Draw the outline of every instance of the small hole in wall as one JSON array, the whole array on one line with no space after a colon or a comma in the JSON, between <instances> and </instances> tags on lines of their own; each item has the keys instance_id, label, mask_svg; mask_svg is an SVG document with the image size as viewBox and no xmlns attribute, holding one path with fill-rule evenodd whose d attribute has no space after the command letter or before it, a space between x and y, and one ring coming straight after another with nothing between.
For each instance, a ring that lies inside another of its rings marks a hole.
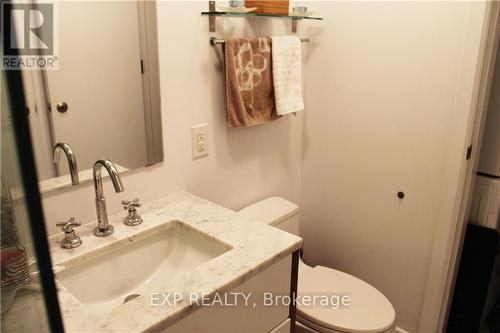
<instances>
[{"instance_id":1,"label":"small hole in wall","mask_svg":"<svg viewBox=\"0 0 500 333\"><path fill-rule=\"evenodd\" d=\"M405 196L404 192L401 192L401 191L397 193L397 197L400 199L403 199Z\"/></svg>"}]
</instances>

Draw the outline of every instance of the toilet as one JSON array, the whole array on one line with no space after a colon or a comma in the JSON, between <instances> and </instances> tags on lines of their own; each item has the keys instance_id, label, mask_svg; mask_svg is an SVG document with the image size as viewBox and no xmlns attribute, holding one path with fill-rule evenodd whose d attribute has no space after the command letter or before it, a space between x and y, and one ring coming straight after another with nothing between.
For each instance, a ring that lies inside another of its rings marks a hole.
<instances>
[{"instance_id":1,"label":"toilet","mask_svg":"<svg viewBox=\"0 0 500 333\"><path fill-rule=\"evenodd\" d=\"M300 259L299 264L298 295L349 295L351 299L351 304L343 308L333 309L329 307L315 306L305 306L298 304L297 309L297 333L395 333L395 311L389 300L375 288L362 280L340 271L322 266L309 266ZM298 206L280 197L271 197L240 210L238 214L255 219L296 235L299 235Z\"/></svg>"}]
</instances>

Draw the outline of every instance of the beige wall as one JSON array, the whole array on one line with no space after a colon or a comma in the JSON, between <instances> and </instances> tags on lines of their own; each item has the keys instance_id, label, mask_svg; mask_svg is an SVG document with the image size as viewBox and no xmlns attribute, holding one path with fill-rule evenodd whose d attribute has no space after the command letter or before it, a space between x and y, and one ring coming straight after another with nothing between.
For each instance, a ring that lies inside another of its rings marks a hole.
<instances>
[{"instance_id":1,"label":"beige wall","mask_svg":"<svg viewBox=\"0 0 500 333\"><path fill-rule=\"evenodd\" d=\"M207 9L207 1L197 2L160 2L158 6L158 19L160 71L165 162L161 165L137 170L124 176L123 181L126 191L115 195L111 185L104 183L109 213L122 211L120 200L138 197L143 201L150 201L180 190L186 190L225 206L236 209L270 195L279 195L297 202L299 195L300 163L302 132L302 116L289 116L271 123L250 128L236 129L226 128L225 117L221 55L221 47L214 48L209 45L208 19L199 13ZM93 187L89 184L73 189L66 189L44 195L43 201L49 233L56 233L55 222L74 216L86 223L96 220ZM217 37L274 33L281 34L289 32L290 23L280 20L247 20L237 19L218 19ZM209 123L209 157L192 161L190 126L205 122Z\"/></svg>"},{"instance_id":2,"label":"beige wall","mask_svg":"<svg viewBox=\"0 0 500 333\"><path fill-rule=\"evenodd\" d=\"M464 2L332 2L311 3L311 9L326 18L324 22L299 23L300 34L313 40L305 47L306 113L247 129L230 129L225 126L221 49L209 46L208 20L198 14L207 8L207 1L197 2L161 2L158 7L160 66L165 164L131 172L123 177L126 192L116 195L107 182L105 188L109 212L120 212L119 200L137 197L149 201L179 190L186 190L233 209L272 195L280 195L301 204L302 230L305 241L307 262L332 266L363 278L386 294L396 307L399 325L413 333L418 329L438 216L449 216L439 211L440 204L454 200L447 193L442 178L457 161L461 146L450 154L450 144L465 140L462 128L466 121L455 104L459 90L469 4ZM86 222L95 220L93 187L87 185L44 195L44 205L49 232L56 233L55 222L74 216ZM218 19L217 37L290 33L290 23L284 20ZM209 157L194 161L191 157L190 126L204 122L209 122ZM406 193L406 199L400 202L395 195L399 190Z\"/></svg>"},{"instance_id":3,"label":"beige wall","mask_svg":"<svg viewBox=\"0 0 500 333\"><path fill-rule=\"evenodd\" d=\"M451 213L456 199L458 172L465 162L463 152L470 108L470 86L460 90L460 81L470 66L464 65L467 30L481 26L482 21L469 21L470 4L466 2L324 2L315 4L314 10L326 17L325 25L310 26L308 33L315 41L307 60L308 72L304 145L301 199L301 227L305 241L305 261L338 268L366 280L384 293L396 308L398 325L411 332L418 333L433 246L446 246L447 234L435 240L435 230L442 222L451 223ZM404 201L397 198L398 190L406 194ZM471 37L477 42L480 37L480 31ZM474 76L469 76L467 83L473 83ZM453 175L453 182L448 181L447 175ZM439 308L428 309L437 313Z\"/></svg>"}]
</instances>

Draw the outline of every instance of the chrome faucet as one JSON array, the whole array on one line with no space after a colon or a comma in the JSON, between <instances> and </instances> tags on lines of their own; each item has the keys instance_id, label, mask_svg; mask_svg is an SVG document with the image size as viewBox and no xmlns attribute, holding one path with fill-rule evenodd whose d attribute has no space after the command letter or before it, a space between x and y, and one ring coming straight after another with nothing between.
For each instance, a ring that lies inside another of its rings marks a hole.
<instances>
[{"instance_id":1,"label":"chrome faucet","mask_svg":"<svg viewBox=\"0 0 500 333\"><path fill-rule=\"evenodd\" d=\"M120 176L115 165L109 159L101 159L96 161L93 167L93 173L95 192L96 197L95 199L98 222L98 226L94 230L94 234L99 237L104 237L113 233L113 226L108 224L108 219L106 207L106 202L103 194L102 177L101 172L103 167L107 170L116 192L118 193L124 191Z\"/></svg>"},{"instance_id":2,"label":"chrome faucet","mask_svg":"<svg viewBox=\"0 0 500 333\"><path fill-rule=\"evenodd\" d=\"M55 146L53 152L53 163L59 163L61 149L65 153L68 163L72 184L75 185L79 184L79 179L78 168L77 164L76 157L70 145L66 143L59 142Z\"/></svg>"}]
</instances>

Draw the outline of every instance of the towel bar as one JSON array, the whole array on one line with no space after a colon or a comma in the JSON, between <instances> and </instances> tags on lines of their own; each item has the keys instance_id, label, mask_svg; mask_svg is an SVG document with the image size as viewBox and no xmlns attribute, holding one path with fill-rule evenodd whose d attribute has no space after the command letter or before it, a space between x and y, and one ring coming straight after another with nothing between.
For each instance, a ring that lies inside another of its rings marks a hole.
<instances>
[{"instance_id":1,"label":"towel bar","mask_svg":"<svg viewBox=\"0 0 500 333\"><path fill-rule=\"evenodd\" d=\"M225 40L223 39L218 39L215 37L211 37L210 40L210 44L213 46L219 44L224 44L225 42ZM302 38L300 39L302 43L307 43L311 40L308 38Z\"/></svg>"}]
</instances>

